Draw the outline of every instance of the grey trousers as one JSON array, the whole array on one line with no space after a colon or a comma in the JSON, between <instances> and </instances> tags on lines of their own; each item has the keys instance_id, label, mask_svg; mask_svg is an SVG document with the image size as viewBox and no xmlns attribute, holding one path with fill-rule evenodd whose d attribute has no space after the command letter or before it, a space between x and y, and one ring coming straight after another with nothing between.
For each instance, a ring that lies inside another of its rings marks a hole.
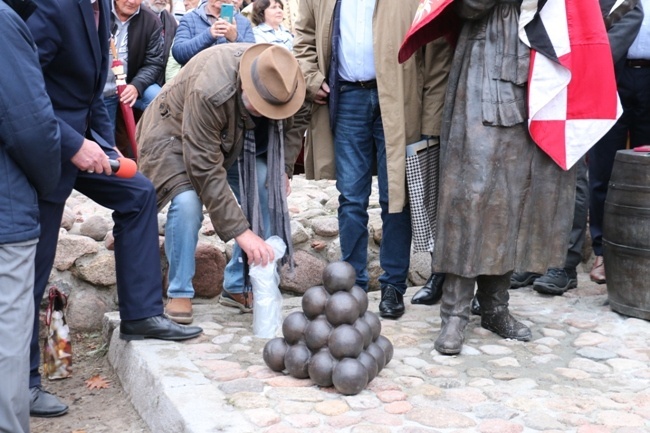
<instances>
[{"instance_id":1,"label":"grey trousers","mask_svg":"<svg viewBox=\"0 0 650 433\"><path fill-rule=\"evenodd\" d=\"M583 259L582 253L585 240L589 206L589 185L587 173L587 166L585 156L576 163L576 172L577 180L576 185L575 208L573 221L569 239L567 255L565 263L565 268L570 269L575 269Z\"/></svg>"},{"instance_id":2,"label":"grey trousers","mask_svg":"<svg viewBox=\"0 0 650 433\"><path fill-rule=\"evenodd\" d=\"M29 394L30 342L32 334L34 313L33 298L34 272L34 261L38 239L25 242L0 245L0 377L2 381L0 388L0 433L29 433L29 416L30 398Z\"/></svg>"}]
</instances>

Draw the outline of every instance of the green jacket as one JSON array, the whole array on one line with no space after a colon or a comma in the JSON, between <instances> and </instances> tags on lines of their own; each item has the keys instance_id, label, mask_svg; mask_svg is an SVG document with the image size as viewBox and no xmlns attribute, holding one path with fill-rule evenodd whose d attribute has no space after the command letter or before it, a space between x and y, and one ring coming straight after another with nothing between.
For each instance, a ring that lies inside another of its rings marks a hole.
<instances>
[{"instance_id":1,"label":"green jacket","mask_svg":"<svg viewBox=\"0 0 650 433\"><path fill-rule=\"evenodd\" d=\"M158 206L162 208L177 194L192 189L197 192L211 219L216 232L223 241L227 241L243 233L249 225L227 182L227 169L235 163L243 148L244 131L256 127L241 99L241 84L238 70L242 54L252 44L235 43L219 45L203 50L184 66L176 77L168 83L144 113L138 124L136 136L138 144L140 171L151 180L156 189ZM293 166L292 160L287 169Z\"/></svg>"}]
</instances>

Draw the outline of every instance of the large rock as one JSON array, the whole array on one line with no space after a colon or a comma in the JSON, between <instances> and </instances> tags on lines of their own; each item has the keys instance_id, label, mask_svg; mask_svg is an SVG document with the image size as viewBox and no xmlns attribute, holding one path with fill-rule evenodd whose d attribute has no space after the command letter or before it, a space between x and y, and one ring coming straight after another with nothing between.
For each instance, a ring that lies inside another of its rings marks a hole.
<instances>
[{"instance_id":1,"label":"large rock","mask_svg":"<svg viewBox=\"0 0 650 433\"><path fill-rule=\"evenodd\" d=\"M89 287L79 287L74 289L70 292L67 313L67 320L71 328L75 331L81 331L86 332L91 331L95 331L102 328L102 319L105 313L116 310L117 306L114 302L109 291L104 291Z\"/></svg>"},{"instance_id":2,"label":"large rock","mask_svg":"<svg viewBox=\"0 0 650 433\"><path fill-rule=\"evenodd\" d=\"M70 207L66 205L64 208L63 214L62 216L61 227L66 229L67 231L71 230L76 220L76 216Z\"/></svg>"},{"instance_id":3,"label":"large rock","mask_svg":"<svg viewBox=\"0 0 650 433\"><path fill-rule=\"evenodd\" d=\"M322 284L322 274L327 263L323 260L302 250L298 250L294 252L294 258L295 266L293 271L291 271L288 264L283 265L281 272L281 278L280 287L282 290L292 292L298 294L302 294L311 287Z\"/></svg>"},{"instance_id":4,"label":"large rock","mask_svg":"<svg viewBox=\"0 0 650 433\"><path fill-rule=\"evenodd\" d=\"M336 238L327 243L326 256L328 262L333 262L341 260L340 238Z\"/></svg>"},{"instance_id":5,"label":"large rock","mask_svg":"<svg viewBox=\"0 0 650 433\"><path fill-rule=\"evenodd\" d=\"M312 228L315 234L320 236L327 237L333 237L338 236L339 232L339 226L338 219L332 216L330 217L317 217L312 220Z\"/></svg>"},{"instance_id":6,"label":"large rock","mask_svg":"<svg viewBox=\"0 0 650 433\"><path fill-rule=\"evenodd\" d=\"M113 252L102 250L96 254L97 255L79 258L76 262L73 272L77 277L95 286L110 286L116 284L115 261Z\"/></svg>"},{"instance_id":7,"label":"large rock","mask_svg":"<svg viewBox=\"0 0 650 433\"><path fill-rule=\"evenodd\" d=\"M57 270L62 271L69 269L75 262L79 258L88 254L94 254L98 252L99 248L97 242L90 238L78 235L67 234L64 230L60 232L54 264L54 266Z\"/></svg>"},{"instance_id":8,"label":"large rock","mask_svg":"<svg viewBox=\"0 0 650 433\"><path fill-rule=\"evenodd\" d=\"M193 284L195 291L197 297L212 298L218 296L223 289L224 273L226 262L224 255L217 247L211 244L199 242L195 255L196 261L196 271L193 280Z\"/></svg>"},{"instance_id":9,"label":"large rock","mask_svg":"<svg viewBox=\"0 0 650 433\"><path fill-rule=\"evenodd\" d=\"M409 280L416 286L420 286L425 283L431 274L431 254L427 252L417 252L419 253L411 252L410 265L408 276Z\"/></svg>"},{"instance_id":10,"label":"large rock","mask_svg":"<svg viewBox=\"0 0 650 433\"><path fill-rule=\"evenodd\" d=\"M200 233L205 236L214 236L216 233L214 227L210 218L206 217L203 221L201 226Z\"/></svg>"},{"instance_id":11,"label":"large rock","mask_svg":"<svg viewBox=\"0 0 650 433\"><path fill-rule=\"evenodd\" d=\"M305 211L297 213L292 219L298 221L303 227L307 228L311 228L311 222L313 218L328 215L323 209L309 209Z\"/></svg>"},{"instance_id":12,"label":"large rock","mask_svg":"<svg viewBox=\"0 0 650 433\"><path fill-rule=\"evenodd\" d=\"M381 218L381 214L370 210L369 213L369 221L368 225L369 231L369 237L373 240L376 245L380 245L383 235L383 224Z\"/></svg>"},{"instance_id":13,"label":"large rock","mask_svg":"<svg viewBox=\"0 0 650 433\"><path fill-rule=\"evenodd\" d=\"M112 230L107 233L105 238L104 239L104 245L106 249L110 251L114 251L114 247L115 241L114 236Z\"/></svg>"},{"instance_id":14,"label":"large rock","mask_svg":"<svg viewBox=\"0 0 650 433\"><path fill-rule=\"evenodd\" d=\"M102 216L98 215L92 215L86 219L80 226L80 233L85 236L87 236L97 241L101 241L105 238L107 233L112 227L112 222Z\"/></svg>"},{"instance_id":15,"label":"large rock","mask_svg":"<svg viewBox=\"0 0 650 433\"><path fill-rule=\"evenodd\" d=\"M164 236L165 232L165 229L167 221L167 213L158 213L157 218L158 230L158 234L162 236Z\"/></svg>"},{"instance_id":16,"label":"large rock","mask_svg":"<svg viewBox=\"0 0 650 433\"><path fill-rule=\"evenodd\" d=\"M293 219L290 223L292 241L293 245L297 245L305 242L309 240L309 234L303 225L299 222Z\"/></svg>"},{"instance_id":17,"label":"large rock","mask_svg":"<svg viewBox=\"0 0 650 433\"><path fill-rule=\"evenodd\" d=\"M381 268L379 260L376 258L371 258L369 255L369 262L367 266L367 270L369 278L368 291L374 291L380 289L380 284L378 280L383 273L383 269Z\"/></svg>"}]
</instances>

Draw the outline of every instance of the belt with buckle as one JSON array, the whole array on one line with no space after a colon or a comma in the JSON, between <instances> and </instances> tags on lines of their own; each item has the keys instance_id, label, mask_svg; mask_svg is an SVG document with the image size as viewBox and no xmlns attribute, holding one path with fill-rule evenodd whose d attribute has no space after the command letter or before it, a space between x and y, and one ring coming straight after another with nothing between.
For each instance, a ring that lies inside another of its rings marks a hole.
<instances>
[{"instance_id":1,"label":"belt with buckle","mask_svg":"<svg viewBox=\"0 0 650 433\"><path fill-rule=\"evenodd\" d=\"M627 67L636 68L650 68L650 60L646 59L627 59L625 63Z\"/></svg>"},{"instance_id":2,"label":"belt with buckle","mask_svg":"<svg viewBox=\"0 0 650 433\"><path fill-rule=\"evenodd\" d=\"M377 88L377 84L376 79L372 79L374 80L360 81L353 81L355 82L347 81L339 81L339 85L347 85L356 87L360 87L366 89L375 89Z\"/></svg>"}]
</instances>

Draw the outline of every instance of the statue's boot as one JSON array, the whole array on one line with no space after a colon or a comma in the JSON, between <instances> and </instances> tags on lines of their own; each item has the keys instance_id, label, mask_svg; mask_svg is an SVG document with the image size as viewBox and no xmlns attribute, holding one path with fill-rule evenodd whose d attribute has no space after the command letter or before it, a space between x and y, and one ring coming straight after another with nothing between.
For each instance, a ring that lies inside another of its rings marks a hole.
<instances>
[{"instance_id":1,"label":"statue's boot","mask_svg":"<svg viewBox=\"0 0 650 433\"><path fill-rule=\"evenodd\" d=\"M452 274L448 274L443 285L443 292L441 300L440 313L442 321L442 327L439 335L434 344L434 348L440 353L446 355L454 355L461 352L464 339L464 330L469 321L470 305L474 291L475 280L471 278L465 278Z\"/></svg>"},{"instance_id":2,"label":"statue's boot","mask_svg":"<svg viewBox=\"0 0 650 433\"><path fill-rule=\"evenodd\" d=\"M529 341L532 337L530 329L510 315L508 308L510 280L510 273L499 276L478 276L477 281L478 289L476 295L480 307L481 317L481 326L486 329L491 331L504 338L514 339L522 341Z\"/></svg>"}]
</instances>

